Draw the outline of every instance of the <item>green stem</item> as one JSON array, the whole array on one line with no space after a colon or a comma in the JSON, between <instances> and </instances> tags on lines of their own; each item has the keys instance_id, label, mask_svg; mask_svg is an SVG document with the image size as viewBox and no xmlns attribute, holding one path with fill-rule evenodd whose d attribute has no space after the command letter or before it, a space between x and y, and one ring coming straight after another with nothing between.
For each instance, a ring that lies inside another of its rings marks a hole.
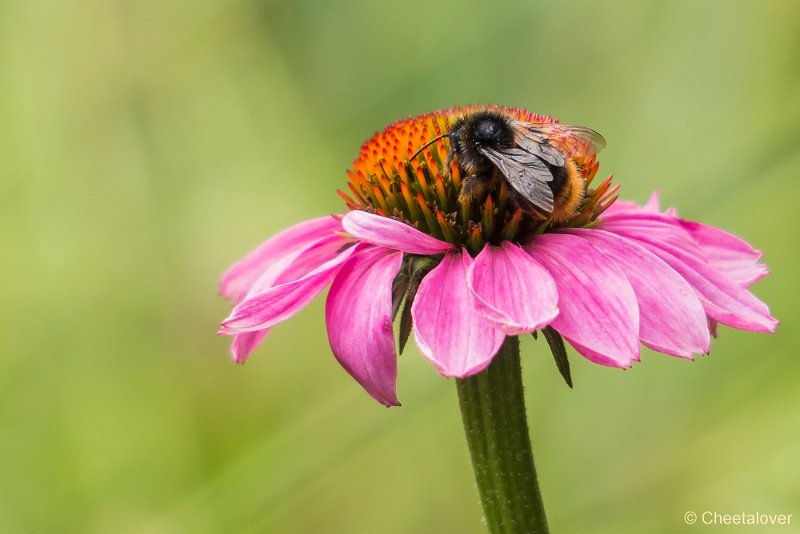
<instances>
[{"instance_id":1,"label":"green stem","mask_svg":"<svg viewBox=\"0 0 800 534\"><path fill-rule=\"evenodd\" d=\"M508 337L488 368L477 375L457 380L457 388L466 436L470 451L477 484L489 531L494 534L548 534L548 528L535 470L526 416L520 362L518 337Z\"/></svg>"}]
</instances>

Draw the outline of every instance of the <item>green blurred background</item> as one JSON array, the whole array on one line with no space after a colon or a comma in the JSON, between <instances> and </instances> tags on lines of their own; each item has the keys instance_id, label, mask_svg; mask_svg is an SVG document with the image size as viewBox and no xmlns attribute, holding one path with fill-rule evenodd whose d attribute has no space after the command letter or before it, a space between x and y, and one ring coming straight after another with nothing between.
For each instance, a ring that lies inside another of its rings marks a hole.
<instances>
[{"instance_id":1,"label":"green blurred background","mask_svg":"<svg viewBox=\"0 0 800 534\"><path fill-rule=\"evenodd\" d=\"M371 400L332 358L325 336L321 299L277 329L244 367L229 362L227 340L214 333L230 306L216 295L218 274L262 239L297 221L342 209L334 190L345 183L344 171L366 138L396 118L458 104L491 103L520 106L598 129L608 140L600 175L614 173L625 197L643 202L654 188L684 216L728 228L763 249L773 274L754 288L783 323L775 337L722 329L711 355L692 363L644 351L643 362L625 373L573 358L574 391L566 389L541 341L523 340L529 412L540 479L554 532L679 532L685 511L793 513L795 524L780 532L800 531L800 391L797 199L800 189L800 4L791 1L567 2L310 2L222 0L118 1L2 0L0 10L0 532L176 533L233 532L341 533L483 532L453 384L443 378L412 349L400 359L399 394L404 407L387 410Z\"/></svg>"}]
</instances>

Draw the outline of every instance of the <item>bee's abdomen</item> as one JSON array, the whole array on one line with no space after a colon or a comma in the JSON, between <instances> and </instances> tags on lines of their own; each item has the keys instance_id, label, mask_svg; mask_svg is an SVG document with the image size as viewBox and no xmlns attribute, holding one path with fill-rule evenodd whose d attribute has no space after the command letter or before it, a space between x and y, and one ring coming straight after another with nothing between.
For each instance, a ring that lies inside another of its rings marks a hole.
<instances>
[{"instance_id":1,"label":"bee's abdomen","mask_svg":"<svg viewBox=\"0 0 800 534\"><path fill-rule=\"evenodd\" d=\"M585 193L585 183L580 171L572 160L568 160L565 166L561 167L551 167L553 178L549 185L553 193L555 207L551 215L552 220L559 222L566 220L574 216L583 200Z\"/></svg>"},{"instance_id":2,"label":"bee's abdomen","mask_svg":"<svg viewBox=\"0 0 800 534\"><path fill-rule=\"evenodd\" d=\"M567 176L568 172L566 166L555 166L545 163L548 167L553 177L553 178L548 184L553 194L553 198L558 198L559 193L561 192L567 182Z\"/></svg>"}]
</instances>

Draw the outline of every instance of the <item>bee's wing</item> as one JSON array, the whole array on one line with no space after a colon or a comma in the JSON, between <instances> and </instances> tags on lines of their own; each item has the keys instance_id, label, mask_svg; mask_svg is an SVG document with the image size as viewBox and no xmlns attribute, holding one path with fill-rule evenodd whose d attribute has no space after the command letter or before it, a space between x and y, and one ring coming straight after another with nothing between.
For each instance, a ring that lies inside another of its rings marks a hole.
<instances>
[{"instance_id":1,"label":"bee's wing","mask_svg":"<svg viewBox=\"0 0 800 534\"><path fill-rule=\"evenodd\" d=\"M553 194L548 184L553 178L551 172L540 156L520 148L510 148L498 150L484 147L481 151L505 177L511 187L525 199L536 207L548 213L552 212L554 208L554 201Z\"/></svg>"},{"instance_id":2,"label":"bee's wing","mask_svg":"<svg viewBox=\"0 0 800 534\"><path fill-rule=\"evenodd\" d=\"M597 132L589 128L582 126L554 123L534 123L523 121L515 121L512 125L517 135L518 143L522 148L532 153L538 154L548 163L558 166L563 166L565 162L564 156L579 157L586 157L599 152L606 146L605 139Z\"/></svg>"},{"instance_id":3,"label":"bee's wing","mask_svg":"<svg viewBox=\"0 0 800 534\"><path fill-rule=\"evenodd\" d=\"M528 153L537 155L543 160L552 165L560 167L566 165L566 160L562 151L555 147L550 145L547 135L543 132L532 127L532 123L528 123L517 120L514 124L517 145Z\"/></svg>"}]
</instances>

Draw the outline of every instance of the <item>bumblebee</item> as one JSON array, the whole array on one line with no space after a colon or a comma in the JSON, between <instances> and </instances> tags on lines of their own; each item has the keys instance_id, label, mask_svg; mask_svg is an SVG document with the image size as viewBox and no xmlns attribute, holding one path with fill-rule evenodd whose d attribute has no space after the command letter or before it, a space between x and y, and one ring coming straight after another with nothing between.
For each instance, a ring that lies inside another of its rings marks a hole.
<instances>
[{"instance_id":1,"label":"bumblebee","mask_svg":"<svg viewBox=\"0 0 800 534\"><path fill-rule=\"evenodd\" d=\"M575 159L587 157L602 150L606 143L600 134L590 128L556 123L538 123L523 121L508 113L498 110L481 110L464 114L452 123L447 132L436 138L449 137L450 149L445 167L449 169L454 160L465 175L459 197L459 203L469 203L499 186L498 180L504 180L515 194L518 205L533 216L558 221L566 220L573 216L584 198L586 185Z\"/></svg>"}]
</instances>

